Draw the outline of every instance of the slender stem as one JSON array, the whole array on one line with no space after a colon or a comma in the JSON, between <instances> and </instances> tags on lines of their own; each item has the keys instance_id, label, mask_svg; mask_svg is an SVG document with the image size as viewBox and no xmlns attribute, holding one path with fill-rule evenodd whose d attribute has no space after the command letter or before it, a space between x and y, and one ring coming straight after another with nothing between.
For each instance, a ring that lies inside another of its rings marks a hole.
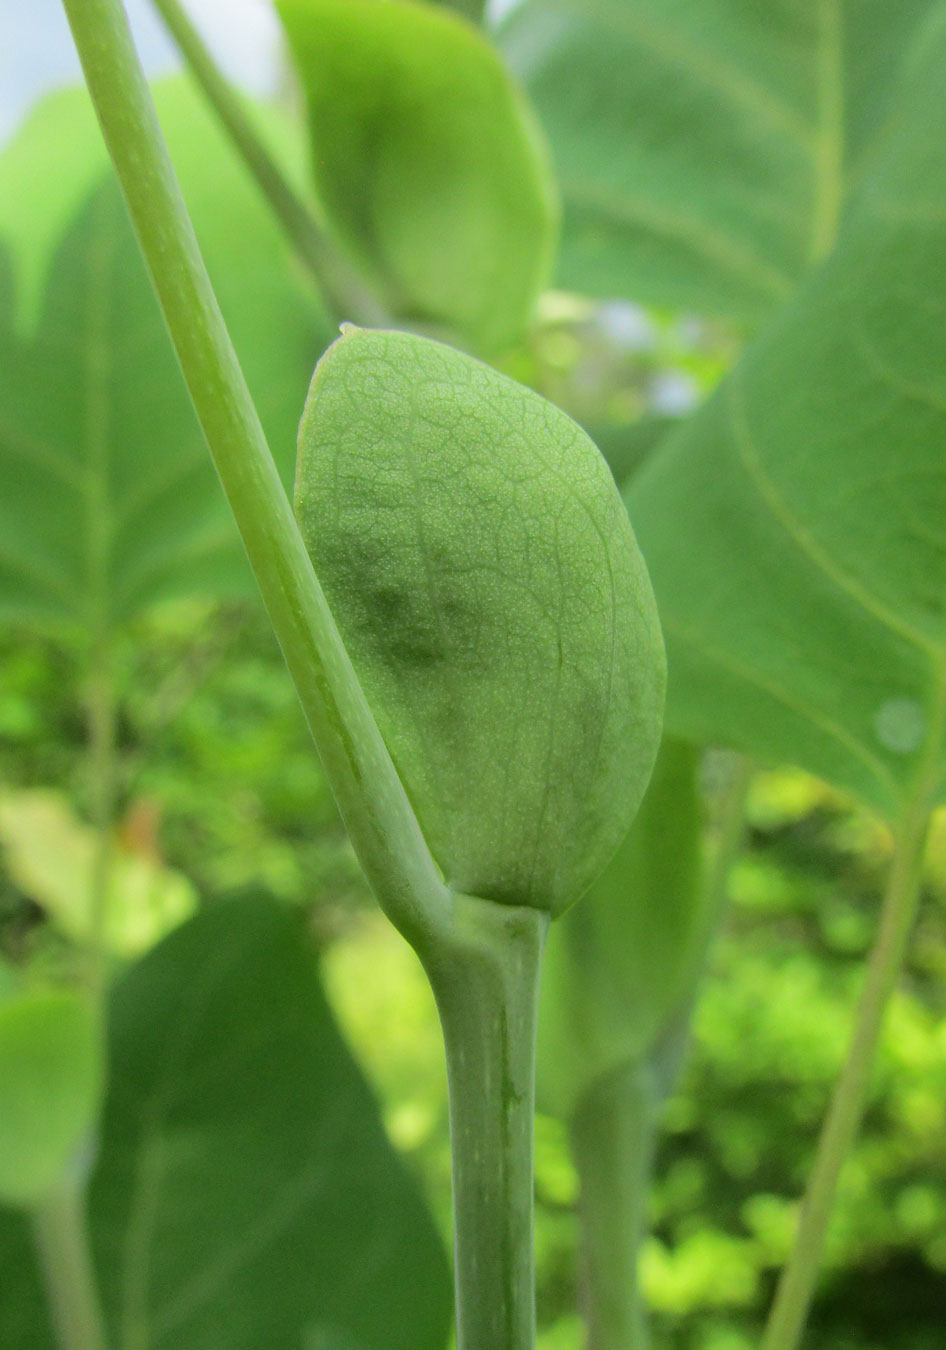
<instances>
[{"instance_id":1,"label":"slender stem","mask_svg":"<svg viewBox=\"0 0 946 1350\"><path fill-rule=\"evenodd\" d=\"M387 914L415 946L421 945L447 921L449 897L344 648L302 540L207 275L135 49L121 0L63 0L93 101L188 388L333 790L365 874Z\"/></svg>"},{"instance_id":2,"label":"slender stem","mask_svg":"<svg viewBox=\"0 0 946 1350\"><path fill-rule=\"evenodd\" d=\"M647 1208L661 1092L644 1065L629 1063L595 1084L583 1098L570 1126L572 1150L579 1177L582 1244L583 1288L588 1335L588 1350L646 1350L649 1340L638 1276L639 1248L647 1226Z\"/></svg>"},{"instance_id":3,"label":"slender stem","mask_svg":"<svg viewBox=\"0 0 946 1350\"><path fill-rule=\"evenodd\" d=\"M730 772L722 792L717 823L718 836L701 881L700 926L698 937L693 943L689 965L681 979L680 996L655 1046L659 1049L661 1062L659 1079L661 1093L664 1098L671 1090L688 1043L690 1022L712 942L719 928L728 899L731 872L742 851L746 835L746 800L756 766L751 758L733 752Z\"/></svg>"},{"instance_id":4,"label":"slender stem","mask_svg":"<svg viewBox=\"0 0 946 1350\"><path fill-rule=\"evenodd\" d=\"M70 1178L32 1212L33 1228L43 1279L60 1350L105 1350L107 1342L104 1320L99 1302L86 1220L84 1187L81 1180Z\"/></svg>"},{"instance_id":5,"label":"slender stem","mask_svg":"<svg viewBox=\"0 0 946 1350\"><path fill-rule=\"evenodd\" d=\"M808 1180L792 1252L782 1275L762 1343L762 1350L793 1350L799 1343L815 1287L824 1240L842 1166L859 1129L868 1090L871 1069L887 1005L901 970L918 904L922 864L930 812L924 807L908 812L898 835L876 940L871 953L846 1060L835 1087L818 1143L814 1165Z\"/></svg>"},{"instance_id":6,"label":"slender stem","mask_svg":"<svg viewBox=\"0 0 946 1350\"><path fill-rule=\"evenodd\" d=\"M178 0L152 0L193 75L271 207L302 262L312 271L336 317L376 328L390 325L390 317L333 244L309 206L293 187L251 123L239 95L221 71Z\"/></svg>"},{"instance_id":7,"label":"slender stem","mask_svg":"<svg viewBox=\"0 0 946 1350\"><path fill-rule=\"evenodd\" d=\"M117 747L117 713L110 643L103 639L93 644L90 655L88 702L88 760L92 821L96 834L96 843L89 882L90 905L89 950L93 969L92 985L99 998L103 998L107 974L107 937L109 886L113 855L113 835L118 786Z\"/></svg>"},{"instance_id":8,"label":"slender stem","mask_svg":"<svg viewBox=\"0 0 946 1350\"><path fill-rule=\"evenodd\" d=\"M729 879L734 865L741 853L746 836L746 804L749 788L757 766L751 758L735 753L720 805L717 842L710 861L705 888L705 899L703 909L706 918L707 942L718 925L727 902ZM706 954L705 949L700 954L700 968L704 963Z\"/></svg>"},{"instance_id":9,"label":"slender stem","mask_svg":"<svg viewBox=\"0 0 946 1350\"><path fill-rule=\"evenodd\" d=\"M638 832L638 848L625 856L618 893L591 895L585 903L626 903L638 868L653 891L655 880L675 890L674 902L691 905L697 920L687 940L687 956L673 984L665 1014L635 1057L602 1076L582 1095L571 1121L572 1148L581 1183L582 1281L590 1350L640 1350L648 1344L646 1316L638 1280L638 1252L646 1227L647 1204L651 1188L656 1122L661 1104L673 1086L688 1040L689 1024L710 941L716 931L726 899L728 877L743 841L745 797L753 770L751 762L737 755L722 795L717 843L707 868L697 867L700 831L696 748L667 740L649 795L633 829ZM586 981L594 982L594 970L586 971ZM611 953L604 949L598 955L606 961Z\"/></svg>"},{"instance_id":10,"label":"slender stem","mask_svg":"<svg viewBox=\"0 0 946 1350\"><path fill-rule=\"evenodd\" d=\"M445 1040L450 1103L458 1350L533 1350L535 1337L533 1226L533 1134L536 1024L539 968L548 919L542 912L460 896L456 900L451 944L425 963L436 998Z\"/></svg>"}]
</instances>

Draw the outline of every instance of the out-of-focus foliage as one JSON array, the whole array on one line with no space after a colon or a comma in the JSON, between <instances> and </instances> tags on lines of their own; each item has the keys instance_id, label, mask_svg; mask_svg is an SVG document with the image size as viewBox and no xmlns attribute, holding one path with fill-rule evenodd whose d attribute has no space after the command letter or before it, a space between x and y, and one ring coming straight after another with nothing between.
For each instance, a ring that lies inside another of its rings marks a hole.
<instances>
[{"instance_id":1,"label":"out-of-focus foliage","mask_svg":"<svg viewBox=\"0 0 946 1350\"><path fill-rule=\"evenodd\" d=\"M0 993L0 1204L31 1206L58 1185L74 1154L86 1144L95 1124L104 1074L97 1024L98 1014L92 1000L83 993L63 988L22 988Z\"/></svg>"},{"instance_id":2,"label":"out-of-focus foliage","mask_svg":"<svg viewBox=\"0 0 946 1350\"><path fill-rule=\"evenodd\" d=\"M539 390L593 432L593 438L614 468L620 485L635 465L642 445L655 444L658 424L664 430L692 410L730 367L737 346L735 333L725 324L667 311L657 311L629 301L613 300L600 304L579 296L550 290L541 298L539 324L524 345L504 354L501 365L509 374Z\"/></svg>"},{"instance_id":3,"label":"out-of-focus foliage","mask_svg":"<svg viewBox=\"0 0 946 1350\"><path fill-rule=\"evenodd\" d=\"M152 605L168 594L241 591L247 575L170 359L89 114L71 97L50 103L0 164L0 239L12 258L1 280L0 460L0 609L24 617L122 618L109 653L118 705L116 875L186 879L187 903L112 947L118 963L204 895L210 907L124 976L114 1004L112 1051L116 1072L92 1203L107 1300L133 1338L151 1316L170 1345L213 1346L231 1344L289 1346L315 1293L331 1320L313 1338L439 1346L444 1339L444 1261L327 1018L300 933L305 922L323 945L327 989L378 1096L389 1132L421 1179L444 1237L449 1233L449 1162L443 1057L431 996L410 951L371 909L271 636L253 603ZM930 23L905 75L903 53L940 0L759 6L650 0L524 0L503 39L535 95L565 178L565 282L754 324L789 293L796 295L706 410L690 413L734 361L736 326L557 293L539 302L540 324L501 363L592 428L618 479L651 460L652 556L672 549L677 601L728 639L762 608L768 647L799 682L788 701L743 666L721 678L725 725L682 712L679 725L789 755L875 800L859 767L877 759L897 784L919 744L917 636L941 654L942 232L942 34ZM685 1078L668 1106L642 1272L659 1350L754 1350L847 1031L890 849L885 830L845 799L797 771L771 771L754 783L749 846L732 879L732 909L704 991ZM811 1350L941 1350L946 1286L946 824L937 818L909 977L894 1003L862 1138L847 1170L810 1338ZM86 754L87 660L25 629L0 636L0 990L74 973L94 790ZM325 335L265 208L224 153L208 157L205 118L179 89L162 108L202 239L286 479L305 380ZM370 271L403 270L396 299L408 311L452 320L486 346L503 344L526 323L548 241L548 200L539 200L535 238L502 237L487 260L517 273L516 285L461 276L425 295L432 246L454 260L464 229L419 230L413 215L430 164L409 145L406 177L383 204L397 265L361 250ZM538 1269L541 1350L574 1350L583 1337L575 1286L576 1180L560 1119L537 1119ZM18 1220L1 1223L0 1342L36 1350L41 1295ZM379 1245L347 1250L330 1217L356 1230L373 1198L309 1184L327 1157L350 1182L360 1146L378 1163ZM213 904L222 891L262 886L295 911ZM674 661L702 698L708 676L676 636ZM149 1206L156 1219L150 1292L137 1268ZM277 1220L234 1262L229 1237L274 1213ZM828 593L820 666L801 645ZM711 557L727 580L726 604L703 604ZM242 953L204 1007L198 1003L232 942ZM140 460L172 470L182 456L180 481L134 480ZM839 575L824 569L825 530L846 549ZM857 651L847 638L877 620L883 641ZM23 509L26 485L49 501L45 523ZM79 455L83 491L65 492L64 463ZM295 335L286 352L266 336L289 315ZM310 1242L321 1218L330 1239L326 1269ZM777 564L762 574L753 544L776 545ZM351 1101L360 1125L336 1124L336 1101ZM57 395L46 404L29 389L38 371ZM220 1259L199 1286L209 1233ZM373 26L405 6L364 6ZM469 162L493 143L477 122ZM365 1292L380 1277L383 1323ZM239 209L217 202L230 174ZM401 1250L404 1223L419 1235L413 1253ZM528 153L527 196L543 174ZM361 99L364 69L342 72ZM139 494L155 518L136 530ZM362 13L313 0L312 12ZM867 683L850 699L849 666ZM33 184L34 158L54 169ZM892 455L914 478L889 476ZM765 448L740 436L748 419Z\"/></svg>"},{"instance_id":4,"label":"out-of-focus foliage","mask_svg":"<svg viewBox=\"0 0 946 1350\"><path fill-rule=\"evenodd\" d=\"M251 593L250 573L188 398L86 95L77 89L56 95L39 106L0 158L0 615L65 624L94 635L170 595ZM194 92L175 80L158 92L161 112L209 270L284 477L292 478L294 430L312 367L328 336L324 320L261 196ZM293 141L280 119L269 115L267 123L281 141Z\"/></svg>"},{"instance_id":5,"label":"out-of-focus foliage","mask_svg":"<svg viewBox=\"0 0 946 1350\"><path fill-rule=\"evenodd\" d=\"M746 352L709 402L645 465L626 495L652 572L670 652L669 727L679 734L735 745L757 755L803 765L894 817L916 781L931 800L943 800L946 586L943 522L946 511L946 406L943 275L946 264L946 151L937 130L946 116L946 6L938 26L913 56L894 127L861 176L833 252Z\"/></svg>"},{"instance_id":6,"label":"out-of-focus foliage","mask_svg":"<svg viewBox=\"0 0 946 1350\"><path fill-rule=\"evenodd\" d=\"M110 1082L90 1190L90 1221L106 1311L116 1344L172 1345L178 1350L254 1350L310 1344L377 1350L443 1350L451 1301L446 1255L414 1186L383 1133L371 1098L335 1028L317 981L314 954L304 939L304 916L257 897L223 901L180 928L119 980L110 1003ZM26 1223L0 1213L0 1253L4 1274L0 1313L0 1343L22 1350L47 1350L49 1335ZM5 1074L13 1068L5 1054L7 1022L0 1007L0 1056Z\"/></svg>"},{"instance_id":7,"label":"out-of-focus foliage","mask_svg":"<svg viewBox=\"0 0 946 1350\"><path fill-rule=\"evenodd\" d=\"M703 991L686 1072L665 1113L666 1133L659 1152L652 1208L654 1231L643 1254L643 1283L655 1316L655 1350L754 1350L778 1267L788 1251L794 1214L830 1087L842 1059L864 958L871 940L890 843L885 831L850 802L797 771L760 774L750 795L750 846L732 878L732 906ZM828 1267L809 1337L813 1350L939 1350L946 1285L946 994L946 818L938 816L918 934L907 985L895 1000L873 1087L865 1130L847 1170L828 1253ZM416 963L401 941L372 916L329 950L325 962L333 999L385 1101L388 1125L422 1165L442 1223L449 1224L446 1107L434 1010ZM537 1120L537 1235L541 1350L573 1350L581 1341L574 1283L577 1185L562 1124L542 1115ZM403 1029L389 1015L392 1006L407 1010Z\"/></svg>"},{"instance_id":8,"label":"out-of-focus foliage","mask_svg":"<svg viewBox=\"0 0 946 1350\"><path fill-rule=\"evenodd\" d=\"M706 912L713 900L703 880L701 861L702 814L695 781L700 752L691 745L665 738L639 813L613 859L582 900L549 932L543 969L539 1029L537 1094L539 1107L569 1120L587 1090L622 1066L654 1056L658 1042L692 995L692 985L703 962L709 932L717 917ZM675 1046L668 1055L676 1068Z\"/></svg>"},{"instance_id":9,"label":"out-of-focus foliage","mask_svg":"<svg viewBox=\"0 0 946 1350\"><path fill-rule=\"evenodd\" d=\"M522 0L499 29L500 43L533 98L552 145L565 205L561 284L600 297L618 296L755 320L788 297L797 278L830 244L845 197L899 113L896 86L905 50L939 0L862 0L856 4L787 0L737 4L719 0Z\"/></svg>"},{"instance_id":10,"label":"out-of-focus foliage","mask_svg":"<svg viewBox=\"0 0 946 1350\"><path fill-rule=\"evenodd\" d=\"M111 840L102 921L94 917L98 842L95 830L78 819L63 795L46 789L34 790L0 793L0 843L9 877L22 893L44 910L60 933L82 946L97 938L106 950L126 958L140 954L191 914L196 906L196 892L186 876L166 867L148 846L149 842L130 818Z\"/></svg>"},{"instance_id":11,"label":"out-of-focus foliage","mask_svg":"<svg viewBox=\"0 0 946 1350\"><path fill-rule=\"evenodd\" d=\"M368 897L268 624L259 607L234 604L219 610L191 603L165 607L137 625L116 650L122 710L119 733L120 786L115 846L139 870L170 868L187 877L197 894L210 895L257 885L290 904L308 904L320 898L319 922L329 932ZM0 781L16 795L65 786L80 815L88 813L90 784L85 748L86 733L80 703L82 672L76 657L53 642L19 630L7 631L0 642ZM2 935L20 957L53 942L53 934L39 922L30 887L19 886L0 840L0 913L9 917Z\"/></svg>"},{"instance_id":12,"label":"out-of-focus foliage","mask_svg":"<svg viewBox=\"0 0 946 1350\"><path fill-rule=\"evenodd\" d=\"M733 878L731 915L705 985L685 1079L668 1107L653 1204L655 1231L644 1256L644 1285L657 1314L657 1350L753 1350L833 1075L840 1063L864 954L872 938L889 843L883 827L808 777L784 770L759 776L750 798L751 843ZM121 739L127 785L122 814L148 826L151 848L210 892L266 876L286 900L314 905L313 924L327 944L323 963L331 998L381 1100L385 1123L421 1175L444 1237L450 1232L449 1162L443 1054L432 999L413 953L364 899L365 895L264 619L233 606L214 616L202 607L178 605L141 624L121 658L128 687ZM946 1297L946 999L946 818L939 817L931 849L926 894L907 984L895 1002L864 1134L846 1178L811 1343L818 1350L940 1350L942 1302ZM81 808L85 779L77 763L83 735L71 683L71 659L53 644L20 636L0 649L0 773L7 784L65 784ZM573 1350L581 1341L574 1282L576 1184L561 1123L543 1115L537 1121L538 1264L542 1350ZM62 960L36 909L15 885L0 857L0 931L10 954ZM716 774L707 774L711 804Z\"/></svg>"},{"instance_id":13,"label":"out-of-focus foliage","mask_svg":"<svg viewBox=\"0 0 946 1350\"><path fill-rule=\"evenodd\" d=\"M406 0L276 0L308 100L315 184L328 220L340 242L370 277L395 313L444 323L480 350L495 351L516 340L530 321L538 294L549 278L556 236L557 200L544 143L533 112L493 46L476 28L455 14Z\"/></svg>"}]
</instances>

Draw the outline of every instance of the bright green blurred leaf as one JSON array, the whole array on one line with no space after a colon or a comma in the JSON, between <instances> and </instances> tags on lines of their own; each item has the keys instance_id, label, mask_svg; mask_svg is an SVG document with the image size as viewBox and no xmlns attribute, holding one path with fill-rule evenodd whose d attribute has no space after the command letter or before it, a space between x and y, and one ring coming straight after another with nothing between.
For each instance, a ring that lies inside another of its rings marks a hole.
<instances>
[{"instance_id":1,"label":"bright green blurred leaf","mask_svg":"<svg viewBox=\"0 0 946 1350\"><path fill-rule=\"evenodd\" d=\"M110 1051L111 1083L91 1197L93 1244L114 1343L170 1350L296 1350L314 1344L356 1350L444 1350L451 1303L446 1258L419 1195L383 1134L374 1104L335 1028L318 983L301 916L258 899L220 903L175 932L123 978L112 996ZM25 1227L8 1217L0 1228L4 1296L0 1301L0 1343L22 1350L48 1350L50 1340Z\"/></svg>"},{"instance_id":2,"label":"bright green blurred leaf","mask_svg":"<svg viewBox=\"0 0 946 1350\"><path fill-rule=\"evenodd\" d=\"M671 1251L653 1237L644 1243L641 1260L641 1277L650 1306L659 1311L674 1313L677 1317L708 1307L737 1307L750 1304L756 1294L757 1271L755 1257L755 1242L751 1239L731 1236L709 1230L697 1230L683 1240Z\"/></svg>"},{"instance_id":3,"label":"bright green blurred leaf","mask_svg":"<svg viewBox=\"0 0 946 1350\"><path fill-rule=\"evenodd\" d=\"M664 671L661 636L646 571L606 463L578 426L541 397L450 347L405 334L350 331L320 361L302 422L296 501L302 531L349 652L435 856L451 886L470 895L559 911L578 897L599 872L624 834L646 786L659 740Z\"/></svg>"},{"instance_id":4,"label":"bright green blurred leaf","mask_svg":"<svg viewBox=\"0 0 946 1350\"><path fill-rule=\"evenodd\" d=\"M769 326L709 403L650 459L626 493L660 602L670 655L669 725L677 734L731 744L768 759L795 763L856 794L890 818L923 763L934 798L943 800L943 722L946 711L946 299L946 145L940 131L946 120L946 9L913 62L909 96L895 129L862 182L835 251L802 288L796 302Z\"/></svg>"},{"instance_id":5,"label":"bright green blurred leaf","mask_svg":"<svg viewBox=\"0 0 946 1350\"><path fill-rule=\"evenodd\" d=\"M702 959L713 915L708 914L700 859L701 813L696 784L698 753L692 746L665 738L641 809L614 859L583 900L550 930L543 973L540 1007L538 1096L541 1108L569 1119L587 1090L614 1070L655 1054L659 1039L688 998Z\"/></svg>"},{"instance_id":6,"label":"bright green blurred leaf","mask_svg":"<svg viewBox=\"0 0 946 1350\"><path fill-rule=\"evenodd\" d=\"M17 969L0 956L0 1002L14 994L19 989L19 975Z\"/></svg>"},{"instance_id":7,"label":"bright green blurred leaf","mask_svg":"<svg viewBox=\"0 0 946 1350\"><path fill-rule=\"evenodd\" d=\"M7 247L12 276L5 279L0 254L0 614L100 630L171 594L251 593L249 569L197 425L115 183L106 168L101 138L84 93L69 91L41 106L0 159L0 242ZM313 360L327 340L325 328L254 185L227 149L198 98L174 82L161 89L160 107L201 243L248 378L286 479L291 477L294 431Z\"/></svg>"},{"instance_id":8,"label":"bright green blurred leaf","mask_svg":"<svg viewBox=\"0 0 946 1350\"><path fill-rule=\"evenodd\" d=\"M97 1014L89 998L71 991L30 989L0 1000L0 1204L28 1205L43 1199L58 1183L87 1139L95 1123L102 1088L103 1070Z\"/></svg>"},{"instance_id":9,"label":"bright green blurred leaf","mask_svg":"<svg viewBox=\"0 0 946 1350\"><path fill-rule=\"evenodd\" d=\"M829 247L848 184L855 184L898 113L893 87L903 52L932 0L770 0L758 4L707 0L523 0L500 30L501 45L532 96L552 145L566 207L560 279L565 286L599 296L618 295L705 312L755 319L788 296L798 276Z\"/></svg>"},{"instance_id":10,"label":"bright green blurred leaf","mask_svg":"<svg viewBox=\"0 0 946 1350\"><path fill-rule=\"evenodd\" d=\"M93 935L98 844L97 831L79 821L65 797L53 791L37 789L0 794L0 839L6 871L21 891L43 908L60 931L82 945L96 936L112 954L126 958L138 956L191 915L196 905L195 891L185 876L165 866L147 853L129 849L114 839L109 859L104 921L101 933Z\"/></svg>"},{"instance_id":11,"label":"bright green blurred leaf","mask_svg":"<svg viewBox=\"0 0 946 1350\"><path fill-rule=\"evenodd\" d=\"M405 0L276 0L308 99L316 188L332 228L397 312L448 324L485 351L504 347L520 336L551 267L557 212L545 147L530 107L488 41L460 16Z\"/></svg>"}]
</instances>

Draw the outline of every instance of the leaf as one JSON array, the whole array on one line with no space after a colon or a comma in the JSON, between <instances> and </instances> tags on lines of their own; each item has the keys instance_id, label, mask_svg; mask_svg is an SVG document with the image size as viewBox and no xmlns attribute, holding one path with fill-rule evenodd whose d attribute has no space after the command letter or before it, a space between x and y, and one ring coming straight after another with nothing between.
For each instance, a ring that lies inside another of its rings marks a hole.
<instances>
[{"instance_id":1,"label":"leaf","mask_svg":"<svg viewBox=\"0 0 946 1350\"><path fill-rule=\"evenodd\" d=\"M100 1101L104 1069L99 1041L98 1016L90 999L71 990L27 989L0 998L0 1205L30 1205L41 1199L54 1187L95 1124Z\"/></svg>"},{"instance_id":2,"label":"leaf","mask_svg":"<svg viewBox=\"0 0 946 1350\"><path fill-rule=\"evenodd\" d=\"M618 423L597 423L586 427L589 435L603 455L619 488L623 487L657 447L664 436L679 423L679 417L651 414L630 422Z\"/></svg>"},{"instance_id":3,"label":"leaf","mask_svg":"<svg viewBox=\"0 0 946 1350\"><path fill-rule=\"evenodd\" d=\"M180 928L124 977L111 1000L111 1083L91 1197L93 1243L113 1344L161 1350L295 1350L314 1344L363 1350L443 1350L451 1297L445 1255L417 1191L385 1139L376 1109L330 1018L298 915L256 898L221 903ZM8 1220L0 1229L5 1294L0 1303L0 1342L24 1350L50 1350L24 1228Z\"/></svg>"},{"instance_id":4,"label":"leaf","mask_svg":"<svg viewBox=\"0 0 946 1350\"><path fill-rule=\"evenodd\" d=\"M623 1066L651 1058L690 994L715 916L708 913L700 859L701 813L696 781L699 751L684 742L665 738L639 813L613 860L583 900L550 929L543 969L539 1024L538 1097L540 1109L570 1120L589 1089Z\"/></svg>"},{"instance_id":5,"label":"leaf","mask_svg":"<svg viewBox=\"0 0 946 1350\"><path fill-rule=\"evenodd\" d=\"M668 724L676 734L728 743L764 757L799 764L894 817L907 791L943 800L943 710L946 703L946 309L942 281L946 266L946 155L939 129L946 118L946 9L915 55L897 124L854 200L835 251L801 289L796 302L772 322L705 408L660 446L628 489L628 500L655 583L671 653Z\"/></svg>"},{"instance_id":6,"label":"leaf","mask_svg":"<svg viewBox=\"0 0 946 1350\"><path fill-rule=\"evenodd\" d=\"M463 18L435 7L398 0L276 0L308 101L316 189L332 229L396 311L451 325L484 351L500 349L519 338L550 271L557 223L556 200L545 148L531 109L489 42Z\"/></svg>"},{"instance_id":7,"label":"leaf","mask_svg":"<svg viewBox=\"0 0 946 1350\"><path fill-rule=\"evenodd\" d=\"M19 977L17 969L7 960L0 955L0 1003L18 990L19 986Z\"/></svg>"},{"instance_id":8,"label":"leaf","mask_svg":"<svg viewBox=\"0 0 946 1350\"><path fill-rule=\"evenodd\" d=\"M98 631L126 619L154 601L182 594L252 593L250 573L196 422L114 181L89 143L100 138L85 96L72 92L50 101L0 159L0 202L11 187L21 192L14 207L0 207L0 236L10 249L14 291L0 308L0 615ZM294 431L313 358L325 343L317 311L298 280L278 230L244 171L232 158L196 97L176 83L163 89L161 109L214 282L272 443L288 479ZM56 233L45 234L47 203L57 224ZM66 190L57 182L60 168L71 161ZM24 165L31 158L33 179L24 182ZM46 240L40 250L31 239L31 229ZM41 305L33 292L44 285Z\"/></svg>"},{"instance_id":9,"label":"leaf","mask_svg":"<svg viewBox=\"0 0 946 1350\"><path fill-rule=\"evenodd\" d=\"M788 297L798 277L830 247L847 188L857 182L896 118L895 84L902 54L935 4L928 0L775 0L762 4L707 0L523 0L500 28L500 44L531 95L552 145L565 205L560 284L594 296L619 296L755 321Z\"/></svg>"},{"instance_id":10,"label":"leaf","mask_svg":"<svg viewBox=\"0 0 946 1350\"><path fill-rule=\"evenodd\" d=\"M606 463L579 427L539 396L454 349L406 334L349 330L319 362L300 429L296 506L302 532L348 651L436 860L454 889L484 898L560 911L580 895L613 853L643 794L659 741L664 672L661 636L646 571Z\"/></svg>"},{"instance_id":11,"label":"leaf","mask_svg":"<svg viewBox=\"0 0 946 1350\"><path fill-rule=\"evenodd\" d=\"M94 907L93 900L98 846L96 830L79 822L64 795L43 788L0 794L0 843L7 872L19 889L47 912L60 931L81 945L93 938ZM149 854L123 847L114 839L110 856L103 931L98 936L109 952L126 959L142 954L166 933L191 915L196 905L196 892L184 875L162 865Z\"/></svg>"}]
</instances>

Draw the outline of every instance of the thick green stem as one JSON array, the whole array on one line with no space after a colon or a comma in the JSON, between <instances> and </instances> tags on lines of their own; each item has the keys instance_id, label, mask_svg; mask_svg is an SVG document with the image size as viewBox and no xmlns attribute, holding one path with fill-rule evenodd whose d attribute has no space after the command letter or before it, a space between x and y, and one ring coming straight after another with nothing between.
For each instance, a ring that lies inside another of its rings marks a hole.
<instances>
[{"instance_id":1,"label":"thick green stem","mask_svg":"<svg viewBox=\"0 0 946 1350\"><path fill-rule=\"evenodd\" d=\"M120 0L63 0L95 107L187 385L305 713L363 869L385 911L415 945L422 944L447 920L449 897L344 648L309 559L209 281L171 163Z\"/></svg>"},{"instance_id":2,"label":"thick green stem","mask_svg":"<svg viewBox=\"0 0 946 1350\"><path fill-rule=\"evenodd\" d=\"M627 1064L597 1083L585 1096L571 1122L572 1151L579 1177L582 1248L582 1285L588 1331L587 1350L646 1350L649 1340L638 1276L639 1248L647 1226L647 1207L655 1144L660 1092L644 1065Z\"/></svg>"},{"instance_id":3,"label":"thick green stem","mask_svg":"<svg viewBox=\"0 0 946 1350\"><path fill-rule=\"evenodd\" d=\"M458 1350L533 1350L535 1343L533 1224L533 1135L536 1027L539 969L548 919L542 912L460 896L456 898L451 942L424 962L435 993L445 1040L450 1103Z\"/></svg>"},{"instance_id":4,"label":"thick green stem","mask_svg":"<svg viewBox=\"0 0 946 1350\"><path fill-rule=\"evenodd\" d=\"M178 0L152 0L198 84L269 203L301 261L311 270L337 318L379 328L390 325L390 317L336 248L307 204L293 187L255 129L236 90L224 76Z\"/></svg>"},{"instance_id":5,"label":"thick green stem","mask_svg":"<svg viewBox=\"0 0 946 1350\"><path fill-rule=\"evenodd\" d=\"M860 1126L869 1085L870 1074L883 1023L884 1014L902 967L918 904L922 862L930 817L925 805L908 813L898 834L878 932L869 962L846 1060L835 1087L818 1142L815 1160L807 1185L792 1252L781 1277L760 1350L794 1350L799 1343L814 1291L826 1233L842 1167Z\"/></svg>"},{"instance_id":6,"label":"thick green stem","mask_svg":"<svg viewBox=\"0 0 946 1350\"><path fill-rule=\"evenodd\" d=\"M103 1317L99 1302L86 1220L84 1185L77 1179L69 1179L32 1212L33 1228L44 1285L60 1350L105 1350L107 1342Z\"/></svg>"}]
</instances>

